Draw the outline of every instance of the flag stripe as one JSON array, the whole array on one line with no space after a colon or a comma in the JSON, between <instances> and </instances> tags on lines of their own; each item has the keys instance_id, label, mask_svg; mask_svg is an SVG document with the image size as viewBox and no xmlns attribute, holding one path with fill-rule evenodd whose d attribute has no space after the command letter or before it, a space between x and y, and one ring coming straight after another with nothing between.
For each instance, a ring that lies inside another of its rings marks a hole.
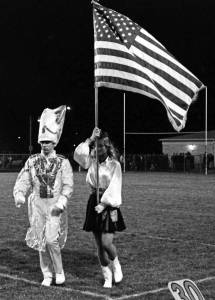
<instances>
[{"instance_id":1,"label":"flag stripe","mask_svg":"<svg viewBox=\"0 0 215 300\"><path fill-rule=\"evenodd\" d=\"M156 98L160 100L162 100L162 99L156 91L153 86L149 81L145 79L140 76L136 75L123 71L119 70L119 71L115 69L113 74L113 70L105 68L106 69L98 68L95 73L96 77L96 82L97 82L102 79L103 82L108 81L125 84L129 85L129 86L137 88L146 90L149 95L150 92L151 96L151 97Z\"/></svg>"},{"instance_id":2,"label":"flag stripe","mask_svg":"<svg viewBox=\"0 0 215 300\"><path fill-rule=\"evenodd\" d=\"M174 115L176 119L183 120L183 116L175 111L173 111L170 107L170 112Z\"/></svg>"},{"instance_id":3,"label":"flag stripe","mask_svg":"<svg viewBox=\"0 0 215 300\"><path fill-rule=\"evenodd\" d=\"M107 76L108 72L105 72L106 75L103 75L102 69L99 69L96 73L96 83L101 81L102 82L105 84L106 83L114 83L128 86L128 88L133 88L141 90L147 93L148 96L149 94L151 98L160 99L158 94L147 85L144 85L143 81L142 83L132 80L132 77L130 80L126 73L125 74L124 79L122 76L124 75L120 72L115 72L115 76ZM119 75L120 73L120 77Z\"/></svg>"},{"instance_id":4,"label":"flag stripe","mask_svg":"<svg viewBox=\"0 0 215 300\"><path fill-rule=\"evenodd\" d=\"M141 56L141 52L138 48L132 49L136 56L135 56L128 52L127 48L124 46L120 48L120 44L109 42L102 43L97 41L95 44L97 54L107 54L114 55L118 57L122 57L127 58L133 61L138 63L142 66L152 71L156 74L158 74L167 80L171 82L185 92L191 97L193 96L193 92L196 88L196 86L193 82L189 80L190 79L185 77L176 71L179 69L175 70L164 63L156 59L149 55L145 54L143 59Z\"/></svg>"},{"instance_id":5,"label":"flag stripe","mask_svg":"<svg viewBox=\"0 0 215 300\"><path fill-rule=\"evenodd\" d=\"M170 67L177 72L192 82L198 87L202 85L196 77L175 59L171 56L169 56L167 52L161 50L156 47L153 46L155 45L150 44L146 41L140 37L137 37L134 43L134 46L144 53L146 53L150 56L155 59L159 62L164 63L165 65Z\"/></svg>"},{"instance_id":6,"label":"flag stripe","mask_svg":"<svg viewBox=\"0 0 215 300\"><path fill-rule=\"evenodd\" d=\"M120 83L116 83L117 79L119 82L118 78L110 77L106 76L98 76L96 77L97 81L95 82L95 86L98 87L105 87L117 89L141 94L153 99L159 100L155 95L154 97L152 92L148 93L146 88L144 91L143 89L143 85L138 84L140 88L130 86L134 83L128 80L120 80ZM161 99L160 101L162 102Z\"/></svg>"},{"instance_id":7,"label":"flag stripe","mask_svg":"<svg viewBox=\"0 0 215 300\"><path fill-rule=\"evenodd\" d=\"M182 123L184 126L184 124L186 120L186 117L185 119L183 118L182 120L178 120L174 115L174 114L169 115L168 113L168 115L170 120L173 125L175 121L175 124L179 127L180 127Z\"/></svg>"},{"instance_id":8,"label":"flag stripe","mask_svg":"<svg viewBox=\"0 0 215 300\"><path fill-rule=\"evenodd\" d=\"M115 82L119 79L111 76L110 77L106 76L97 76L98 82L95 82L95 86L98 87L104 87L117 89L126 91L138 93L149 97L157 100L161 102L164 106L166 106L162 99L161 100L157 98L153 97L152 97L152 93L147 93L146 90L143 90L141 85L140 84L141 89L133 87L130 85L134 83L133 82L129 82L129 80L120 80L120 84ZM168 109L166 108L169 115L171 112L171 115L170 115L178 125L182 123L184 116L183 118L184 113L181 115L174 110L169 108Z\"/></svg>"},{"instance_id":9,"label":"flag stripe","mask_svg":"<svg viewBox=\"0 0 215 300\"><path fill-rule=\"evenodd\" d=\"M142 64L147 68L148 68L156 74L160 74L160 76L164 77L168 80L173 81L171 82L175 81L175 85L177 86L181 85L181 90L186 90L188 95L192 95L193 91L195 91L197 87L195 83L195 79L191 78L189 74L185 74L183 70L179 69L178 67L167 61L155 54L151 51L147 50L143 57L142 54L141 56L142 51L136 47L132 46L132 49L136 56L137 56L136 61L137 59L140 64Z\"/></svg>"},{"instance_id":10,"label":"flag stripe","mask_svg":"<svg viewBox=\"0 0 215 300\"><path fill-rule=\"evenodd\" d=\"M150 43L159 48L162 50L163 50L167 51L165 47L157 40L145 30L143 29L141 29L140 32L141 37Z\"/></svg>"},{"instance_id":11,"label":"flag stripe","mask_svg":"<svg viewBox=\"0 0 215 300\"><path fill-rule=\"evenodd\" d=\"M175 64L182 69L193 76L194 77L195 77L192 73L175 59L173 55L171 55L167 49L163 49L152 44L146 40L145 40L143 35L141 35L141 31L140 30L140 35L137 35L134 41L135 44L135 41L140 44L140 45L145 46L146 49L150 49L155 53L159 54L161 57L165 58Z\"/></svg>"},{"instance_id":12,"label":"flag stripe","mask_svg":"<svg viewBox=\"0 0 215 300\"><path fill-rule=\"evenodd\" d=\"M168 95L169 100L170 99L176 104L184 109L188 109L188 104L181 99L176 95L172 95L168 90L164 88L166 84L159 84L158 80L157 82L154 81L152 85L152 83L149 76L141 71L139 66L140 65L134 66L138 68L134 68L129 62L124 63L125 58L116 58L113 56L102 56L102 59L101 56L95 56L96 60L95 61L99 60L99 67L100 69L104 69L104 73L106 73L106 69L118 70L122 70L126 72L128 77L130 72L130 76L136 75L148 81L148 85L153 89L153 86L156 86L158 90L163 94L161 95ZM168 82L166 82L167 87L168 86ZM180 90L177 92L182 93ZM138 80L137 78L134 79ZM160 96L159 99L161 98Z\"/></svg>"},{"instance_id":13,"label":"flag stripe","mask_svg":"<svg viewBox=\"0 0 215 300\"><path fill-rule=\"evenodd\" d=\"M126 82L127 79L129 84L130 82L132 86L132 87L138 85L136 86L141 86L142 83L143 87L147 88L147 93L150 90L149 81L146 80L137 75L133 75L129 73L122 71L114 70L114 73L112 69L102 69L100 68L95 70L95 75L97 76L101 76L105 78L107 78L107 80L111 80L111 75L118 84L120 79L121 79ZM166 102L170 108L177 111L181 114L183 114L186 110L174 103L165 97L166 96L161 95L160 91L158 91L159 95L162 96L162 100L160 97L156 99L163 101L163 104Z\"/></svg>"},{"instance_id":14,"label":"flag stripe","mask_svg":"<svg viewBox=\"0 0 215 300\"><path fill-rule=\"evenodd\" d=\"M162 76L160 75L165 75L158 70L156 71L154 75L154 81L158 82L160 85L164 85L165 88L169 87L169 88L175 96L188 104L190 104L191 100L190 99L190 95L191 97L194 95L193 91L185 87L184 86L180 81L178 81L170 76L171 75L166 74L166 76ZM116 53L116 51L114 51L113 55L99 55L97 54L95 57L95 62L106 62L124 65L126 65L134 69L132 69L136 74L139 70L144 78L145 77L147 73L147 77L152 77L152 73L148 66L146 66L146 68L143 67L139 64L132 60L127 59L120 57L120 52ZM97 53L104 53L108 51L106 51L98 51ZM155 71L155 68L151 67L152 71ZM99 65L95 67L100 67L100 65ZM181 88L183 87L184 89Z\"/></svg>"}]
</instances>

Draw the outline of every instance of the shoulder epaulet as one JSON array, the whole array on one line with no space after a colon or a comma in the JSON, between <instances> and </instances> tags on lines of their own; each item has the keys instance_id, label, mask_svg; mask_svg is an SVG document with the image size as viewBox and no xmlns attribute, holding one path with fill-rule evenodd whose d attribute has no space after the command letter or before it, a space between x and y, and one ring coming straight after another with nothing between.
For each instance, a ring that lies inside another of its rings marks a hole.
<instances>
[{"instance_id":1,"label":"shoulder epaulet","mask_svg":"<svg viewBox=\"0 0 215 300\"><path fill-rule=\"evenodd\" d=\"M57 154L57 158L58 157L61 159L66 159L66 157L60 154Z\"/></svg>"},{"instance_id":2,"label":"shoulder epaulet","mask_svg":"<svg viewBox=\"0 0 215 300\"><path fill-rule=\"evenodd\" d=\"M34 154L29 157L29 159L33 159L39 157L40 155L40 153L36 153L38 154Z\"/></svg>"},{"instance_id":3,"label":"shoulder epaulet","mask_svg":"<svg viewBox=\"0 0 215 300\"><path fill-rule=\"evenodd\" d=\"M29 165L34 164L35 161L39 158L40 154L38 153L36 154L32 154L34 155L29 156L28 160L25 162L28 162L28 164L31 164Z\"/></svg>"}]
</instances>

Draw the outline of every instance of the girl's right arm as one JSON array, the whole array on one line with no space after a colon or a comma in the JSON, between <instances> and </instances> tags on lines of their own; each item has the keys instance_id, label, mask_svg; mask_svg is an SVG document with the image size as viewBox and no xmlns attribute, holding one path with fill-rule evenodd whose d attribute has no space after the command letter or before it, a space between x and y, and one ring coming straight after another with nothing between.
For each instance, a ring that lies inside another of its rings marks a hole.
<instances>
[{"instance_id":1,"label":"girl's right arm","mask_svg":"<svg viewBox=\"0 0 215 300\"><path fill-rule=\"evenodd\" d=\"M88 169L91 163L90 148L89 146L91 141L92 140L88 139L84 142L83 142L77 146L74 152L74 159L79 165L85 169Z\"/></svg>"},{"instance_id":2,"label":"girl's right arm","mask_svg":"<svg viewBox=\"0 0 215 300\"><path fill-rule=\"evenodd\" d=\"M93 142L95 142L95 140L100 134L100 129L96 127L93 130L91 137L89 138L84 142L83 142L77 146L74 152L74 159L79 165L85 169L87 169L90 167L92 160L91 153L89 145Z\"/></svg>"}]
</instances>

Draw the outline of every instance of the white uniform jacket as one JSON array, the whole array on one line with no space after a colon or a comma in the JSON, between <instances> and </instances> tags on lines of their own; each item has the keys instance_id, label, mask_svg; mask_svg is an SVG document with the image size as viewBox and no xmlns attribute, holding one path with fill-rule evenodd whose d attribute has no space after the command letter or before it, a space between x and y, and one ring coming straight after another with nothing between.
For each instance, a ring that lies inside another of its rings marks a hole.
<instances>
[{"instance_id":1,"label":"white uniform jacket","mask_svg":"<svg viewBox=\"0 0 215 300\"><path fill-rule=\"evenodd\" d=\"M108 206L117 207L121 206L122 200L121 194L122 184L122 175L121 166L117 159L112 158L108 157L105 161L99 164L99 188L105 190L100 201ZM89 142L87 139L86 141L78 145L75 150L74 155L74 160L83 168L88 170L86 181L92 189L96 189L96 161L90 153Z\"/></svg>"},{"instance_id":2,"label":"white uniform jacket","mask_svg":"<svg viewBox=\"0 0 215 300\"><path fill-rule=\"evenodd\" d=\"M46 224L51 217L51 211L54 206L60 207L63 211L60 216L60 221L59 244L62 249L66 241L68 228L67 219L67 201L71 198L73 190L73 172L69 161L54 151L48 157L41 153L30 156L18 176L15 184L13 193L15 201L20 196L28 196L28 212L30 227L27 232L26 239L27 245L30 247L40 251L45 251L46 243L46 236L45 234Z\"/></svg>"}]
</instances>

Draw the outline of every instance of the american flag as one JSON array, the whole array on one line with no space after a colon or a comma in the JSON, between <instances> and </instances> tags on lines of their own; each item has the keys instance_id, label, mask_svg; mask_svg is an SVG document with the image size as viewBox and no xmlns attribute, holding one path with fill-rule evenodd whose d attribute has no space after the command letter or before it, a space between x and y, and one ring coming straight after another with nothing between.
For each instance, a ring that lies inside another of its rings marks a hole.
<instances>
[{"instance_id":1,"label":"american flag","mask_svg":"<svg viewBox=\"0 0 215 300\"><path fill-rule=\"evenodd\" d=\"M127 17L111 9L105 7L92 0L93 6L95 45L95 87L101 87L101 86L139 93L160 101L165 107L167 111L168 117L175 130L179 131L185 126L187 114L190 105L196 97L200 89L204 88L204 85L186 68L179 62L174 57L164 46L149 33Z\"/></svg>"}]
</instances>

